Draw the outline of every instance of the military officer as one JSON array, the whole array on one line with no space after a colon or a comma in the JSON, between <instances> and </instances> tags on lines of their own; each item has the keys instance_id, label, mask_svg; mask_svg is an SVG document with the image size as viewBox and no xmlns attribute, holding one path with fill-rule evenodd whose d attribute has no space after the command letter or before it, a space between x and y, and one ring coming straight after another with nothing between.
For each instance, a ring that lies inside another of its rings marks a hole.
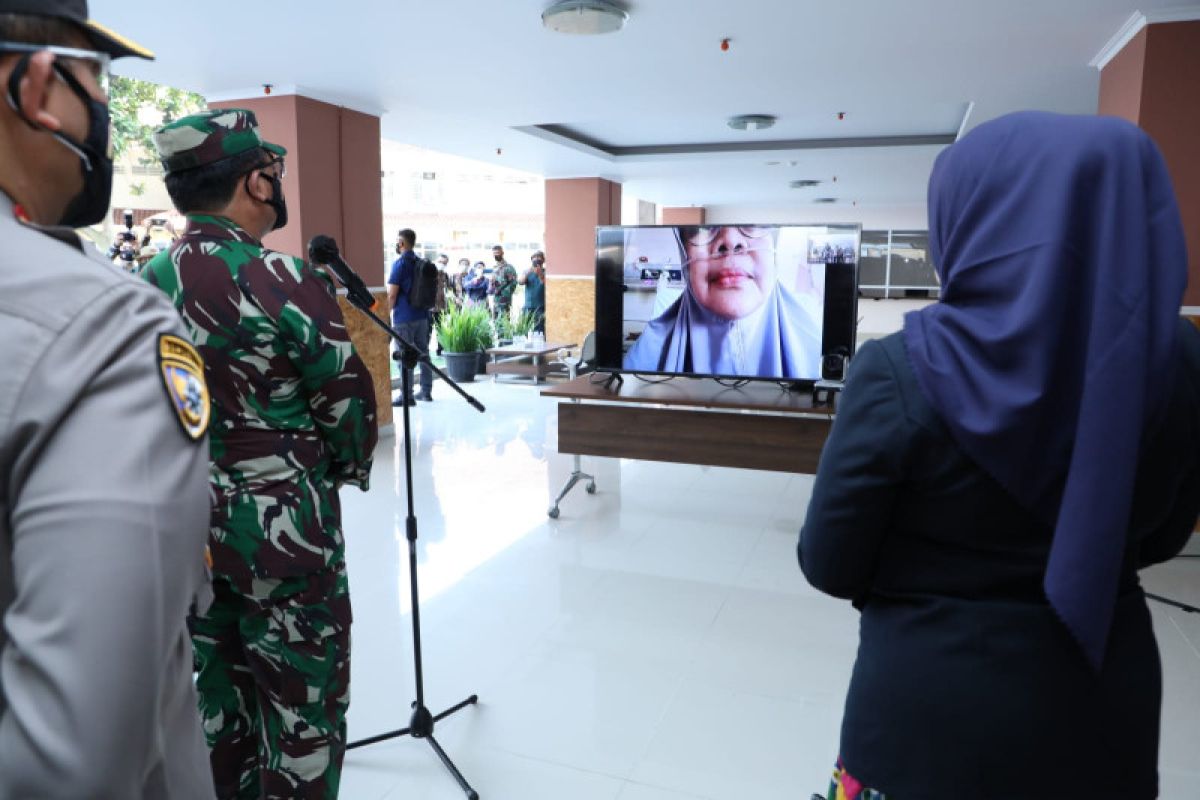
<instances>
[{"instance_id":1,"label":"military officer","mask_svg":"<svg viewBox=\"0 0 1200 800\"><path fill-rule=\"evenodd\" d=\"M189 220L183 236L145 267L143 277L167 293L182 316L204 360L212 401L212 460L210 477L217 499L211 531L215 600L209 612L192 620L201 708L219 798L336 797L345 745L351 616L337 488L347 483L366 490L377 433L373 381L351 343L329 278L300 259L264 248L260 239L288 222L282 187L286 150L263 140L253 112L226 108L186 117L157 131L155 139L172 202Z\"/></svg>"},{"instance_id":2,"label":"military officer","mask_svg":"<svg viewBox=\"0 0 1200 800\"><path fill-rule=\"evenodd\" d=\"M0 174L0 505L0 798L212 798L213 789L192 680L192 648L185 628L188 611L206 585L204 555L209 519L207 424L208 399L200 360L171 304L158 292L99 258L88 259L72 228L99 222L108 213L111 171L106 87L110 58L151 54L89 21L85 0L0 0Z\"/></svg>"}]
</instances>

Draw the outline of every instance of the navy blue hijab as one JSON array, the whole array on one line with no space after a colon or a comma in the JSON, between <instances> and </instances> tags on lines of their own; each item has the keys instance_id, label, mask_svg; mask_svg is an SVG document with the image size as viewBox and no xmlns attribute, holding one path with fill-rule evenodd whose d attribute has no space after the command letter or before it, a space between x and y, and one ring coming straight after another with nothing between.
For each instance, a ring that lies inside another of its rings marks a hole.
<instances>
[{"instance_id":1,"label":"navy blue hijab","mask_svg":"<svg viewBox=\"0 0 1200 800\"><path fill-rule=\"evenodd\" d=\"M985 123L943 152L935 163L929 186L930 251L942 283L941 301L905 316L904 341L919 386L965 452L1055 532L1043 582L1047 598L1097 671L1103 662L1127 540L1132 497L1143 433L1161 410L1174 378L1175 332L1188 274L1183 227L1164 160L1151 139L1136 126L1115 118L1022 112Z\"/></svg>"}]
</instances>

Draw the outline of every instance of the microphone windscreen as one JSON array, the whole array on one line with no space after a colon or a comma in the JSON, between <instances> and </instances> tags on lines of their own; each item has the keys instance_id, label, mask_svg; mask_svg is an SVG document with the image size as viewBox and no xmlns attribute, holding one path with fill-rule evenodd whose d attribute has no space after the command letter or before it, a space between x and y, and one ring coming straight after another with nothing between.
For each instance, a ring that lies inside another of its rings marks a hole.
<instances>
[{"instance_id":1,"label":"microphone windscreen","mask_svg":"<svg viewBox=\"0 0 1200 800\"><path fill-rule=\"evenodd\" d=\"M327 264L340 255L336 241L332 237L324 235L317 235L311 239L308 247L310 260L323 264Z\"/></svg>"}]
</instances>

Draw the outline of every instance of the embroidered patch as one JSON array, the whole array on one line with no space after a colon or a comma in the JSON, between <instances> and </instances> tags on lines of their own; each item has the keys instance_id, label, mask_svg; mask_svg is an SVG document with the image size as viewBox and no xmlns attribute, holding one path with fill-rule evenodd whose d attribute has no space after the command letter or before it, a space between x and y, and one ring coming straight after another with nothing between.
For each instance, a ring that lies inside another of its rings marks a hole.
<instances>
[{"instance_id":1,"label":"embroidered patch","mask_svg":"<svg viewBox=\"0 0 1200 800\"><path fill-rule=\"evenodd\" d=\"M203 361L192 345L179 337L167 334L159 334L158 360L168 397L185 433L193 440L199 440L207 431L211 415L210 398L203 374Z\"/></svg>"}]
</instances>

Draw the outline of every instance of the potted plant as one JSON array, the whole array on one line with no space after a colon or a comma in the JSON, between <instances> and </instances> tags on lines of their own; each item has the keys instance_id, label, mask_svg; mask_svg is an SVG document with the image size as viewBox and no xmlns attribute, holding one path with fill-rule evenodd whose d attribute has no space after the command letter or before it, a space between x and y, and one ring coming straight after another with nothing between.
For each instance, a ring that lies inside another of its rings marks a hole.
<instances>
[{"instance_id":1,"label":"potted plant","mask_svg":"<svg viewBox=\"0 0 1200 800\"><path fill-rule=\"evenodd\" d=\"M531 337L541 319L541 313L534 311L523 311L518 316L513 325L514 334L518 337L527 338Z\"/></svg>"},{"instance_id":2,"label":"potted plant","mask_svg":"<svg viewBox=\"0 0 1200 800\"><path fill-rule=\"evenodd\" d=\"M514 328L512 319L509 313L502 309L495 317L495 331L496 339L500 345L512 344L514 333Z\"/></svg>"},{"instance_id":3,"label":"potted plant","mask_svg":"<svg viewBox=\"0 0 1200 800\"><path fill-rule=\"evenodd\" d=\"M438 340L442 347L448 375L457 382L469 382L474 380L478 365L478 353L490 346L490 330L487 310L478 306L449 304L438 318L436 327Z\"/></svg>"},{"instance_id":4,"label":"potted plant","mask_svg":"<svg viewBox=\"0 0 1200 800\"><path fill-rule=\"evenodd\" d=\"M485 374L488 358L487 349L496 346L496 340L493 333L490 316L485 308L480 308L481 315L477 322L478 329L477 361L477 374Z\"/></svg>"}]
</instances>

